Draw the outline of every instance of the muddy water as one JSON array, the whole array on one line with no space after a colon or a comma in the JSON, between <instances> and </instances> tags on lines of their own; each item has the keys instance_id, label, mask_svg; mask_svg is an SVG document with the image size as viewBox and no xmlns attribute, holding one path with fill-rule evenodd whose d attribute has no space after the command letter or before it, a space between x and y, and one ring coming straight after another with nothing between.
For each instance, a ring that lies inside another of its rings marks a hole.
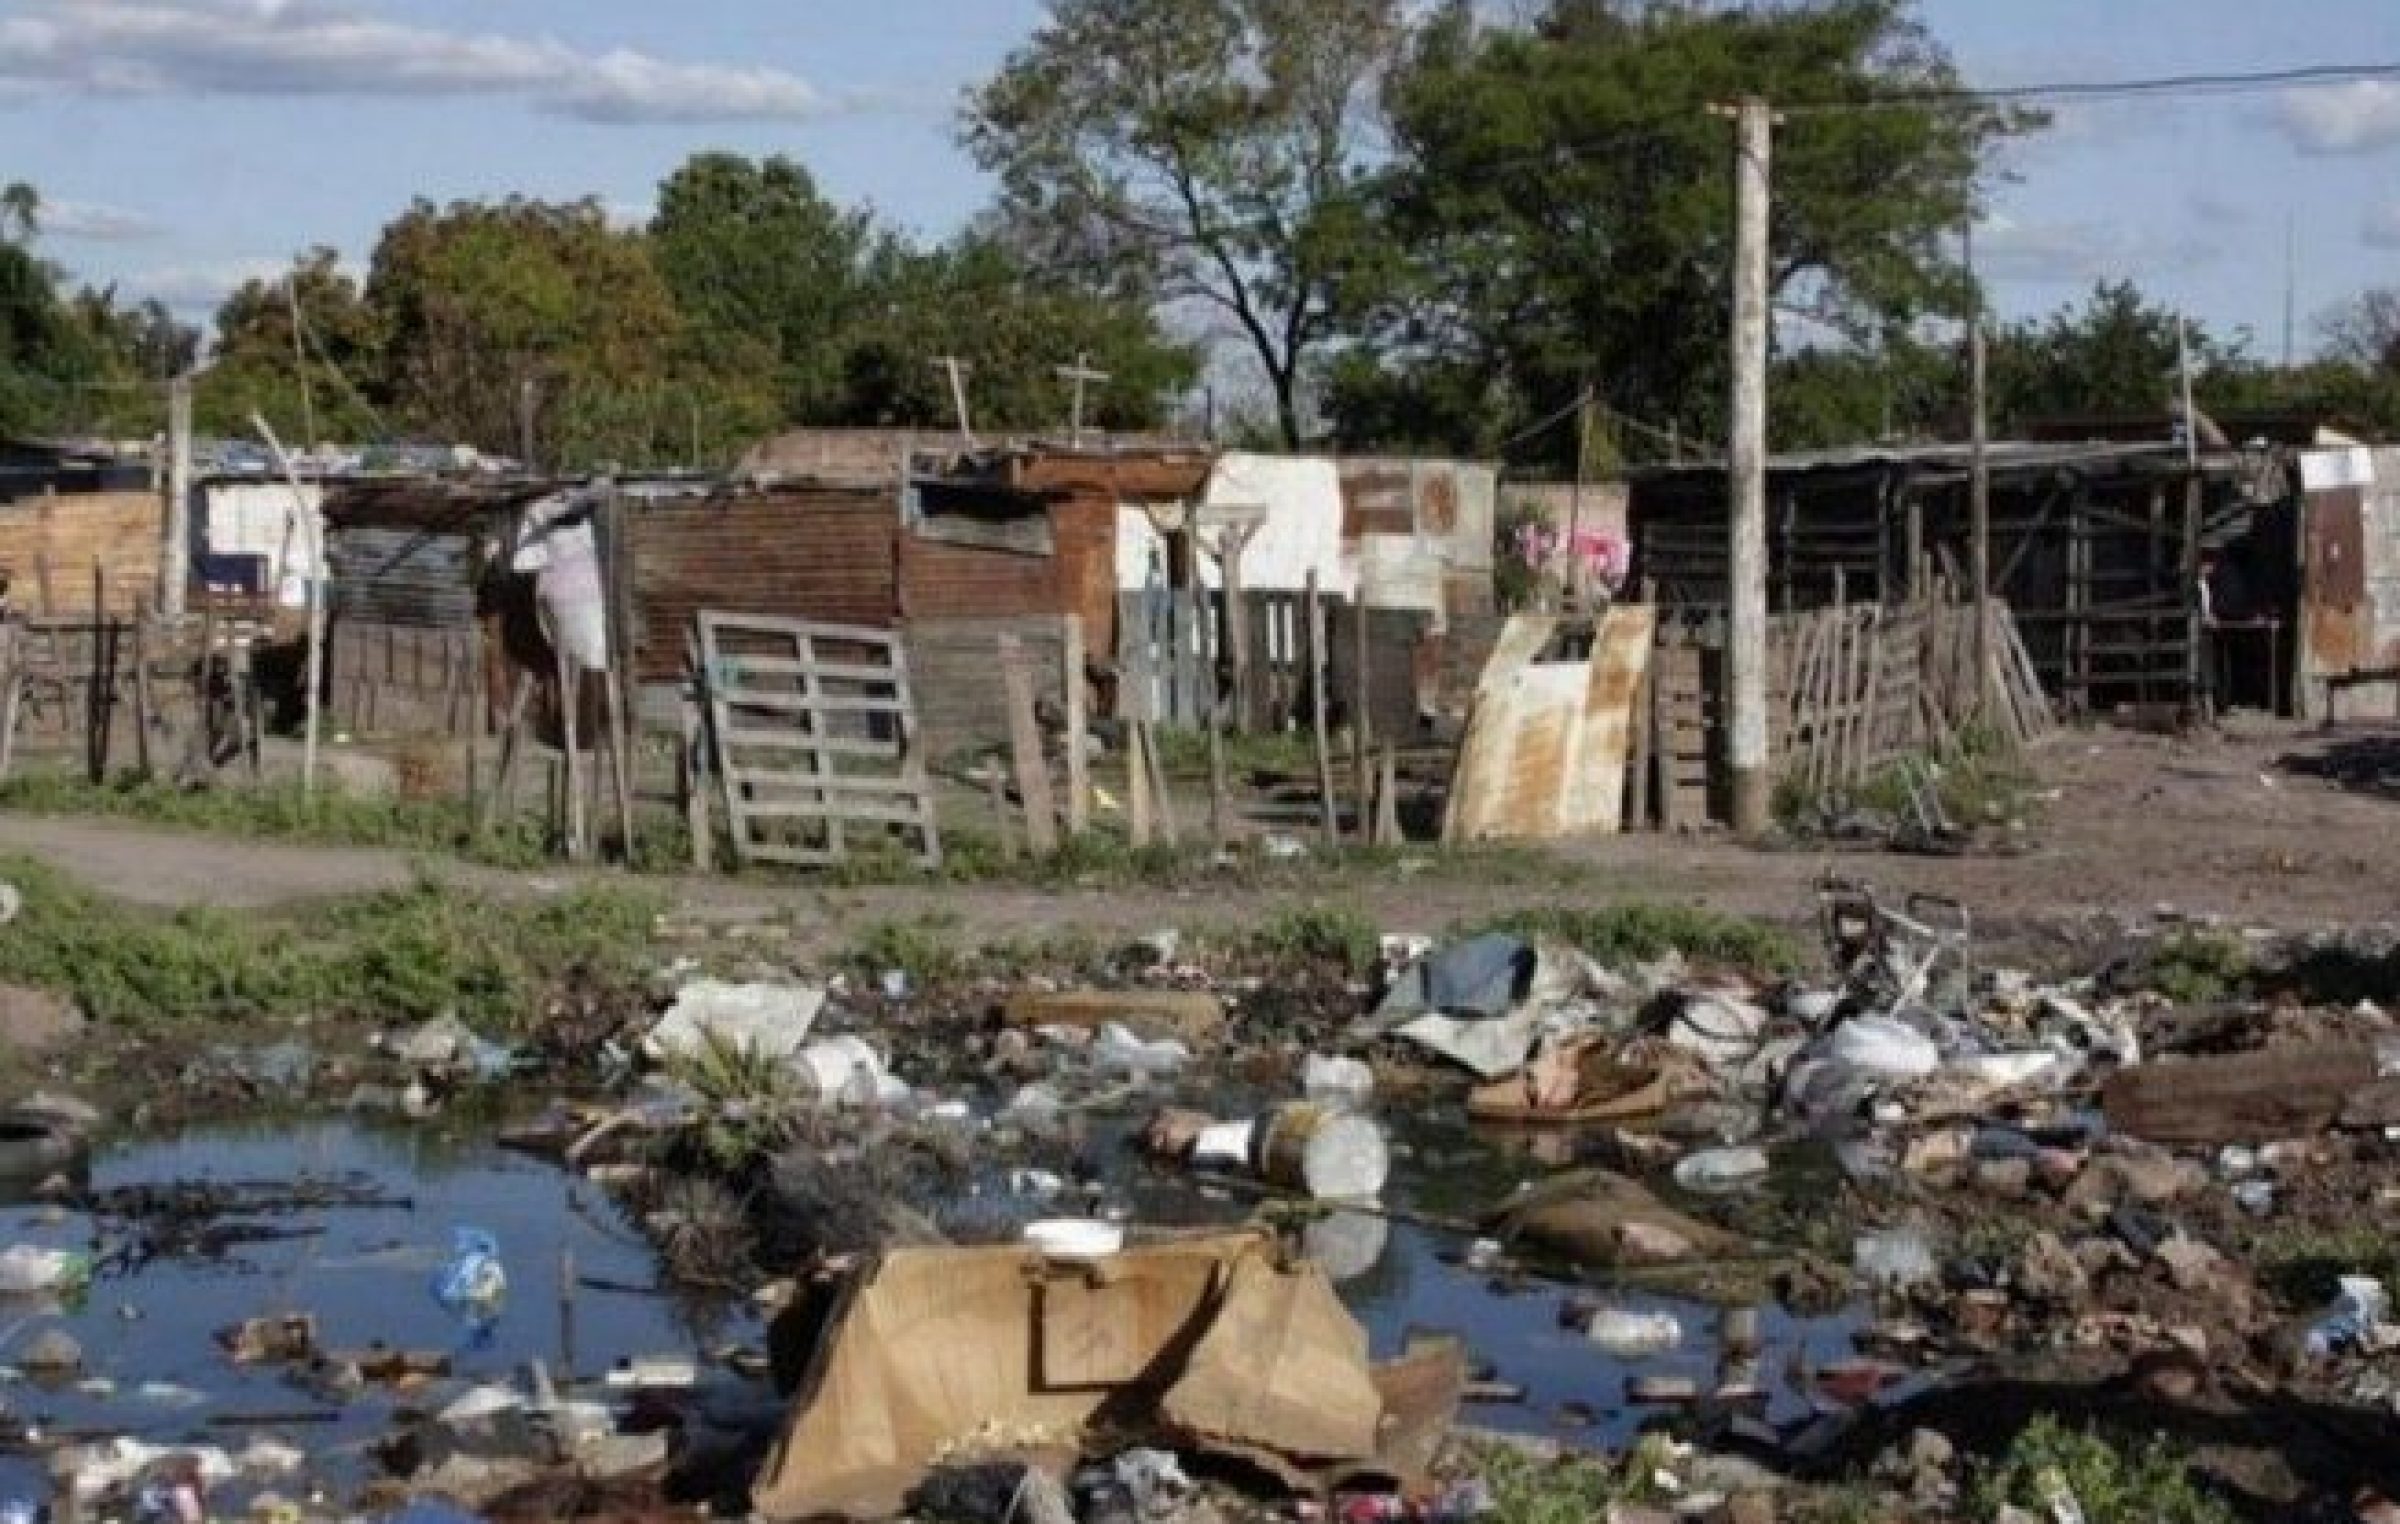
<instances>
[{"instance_id":1,"label":"muddy water","mask_svg":"<svg viewBox=\"0 0 2400 1524\"><path fill-rule=\"evenodd\" d=\"M0 1363L45 1327L65 1329L84 1348L85 1381L37 1385L12 1371L0 1392L0 1412L51 1437L74 1431L235 1449L268 1434L309 1454L307 1476L273 1484L289 1494L319 1483L341 1498L377 1471L367 1447L389 1429L400 1400L377 1387L346 1400L327 1397L277 1369L235 1367L214 1332L247 1318L301 1310L317 1317L323 1347L347 1352L377 1344L447 1354L456 1374L413 1400L432 1407L473 1381L512 1381L533 1359L591 1378L619 1360L759 1342L762 1332L743 1309L578 1286L570 1320L561 1322L561 1263L570 1254L578 1279L644 1288L658 1275L653 1257L601 1191L542 1162L499 1150L486 1131L328 1121L212 1128L105 1147L91 1164L95 1189L196 1182L329 1183L404 1198L406 1203L234 1214L223 1221L297 1235L187 1249L99 1279L72 1305L0 1300ZM1634 1291L1608 1297L1613 1307L1674 1313L1685 1333L1676 1348L1634 1359L1613 1358L1559 1318L1565 1287L1533 1281L1503 1290L1488 1272L1468 1268L1467 1238L1412 1223L1354 1213L1311 1228L1308 1242L1370 1332L1377 1355L1396 1353L1413 1331L1455 1332L1496 1380L1524 1390L1522 1401L1472 1409L1471 1421L1591 1445L1617 1445L1664 1412L1626 1400L1628 1375L1688 1375L1709 1392L1720 1376L1714 1307ZM1401 1208L1461 1216L1541 1169L1457 1134L1418 1128L1405 1145L1390 1197ZM1856 1318L1795 1319L1768 1308L1756 1376L1768 1389L1765 1417L1788 1422L1808 1409L1798 1368L1844 1357ZM436 1303L430 1285L461 1225L494 1234L511 1281L506 1305L489 1326L470 1325ZM1151 1170L1117 1176L1110 1194L1146 1224L1236 1221L1249 1204ZM108 1253L142 1225L20 1206L0 1208L0 1240ZM0 1497L44 1495L44 1469L37 1454L0 1454Z\"/></svg>"},{"instance_id":2,"label":"muddy water","mask_svg":"<svg viewBox=\"0 0 2400 1524\"><path fill-rule=\"evenodd\" d=\"M377 1343L450 1355L458 1381L509 1380L533 1358L565 1370L558 1288L562 1255L571 1252L577 1276L646 1287L656 1275L649 1253L597 1190L538 1162L431 1129L371 1129L346 1121L203 1129L169 1140L105 1146L91 1164L94 1188L197 1181L287 1183L306 1179L367 1187L409 1199L409 1205L239 1214L224 1220L304 1235L156 1259L123 1275L103 1275L74 1306L0 1298L1 1363L44 1327L63 1328L83 1346L86 1382L37 1385L14 1374L0 1396L9 1417L48 1432L128 1433L154 1444L212 1444L235 1450L267 1433L308 1453L310 1473L340 1494L375 1470L365 1446L388 1429L395 1400L375 1387L349 1402L325 1399L274 1368L236 1368L216 1342L213 1331L250 1317L297 1311L315 1314L324 1346L347 1352ZM726 1338L756 1339L738 1315L653 1296L609 1293L580 1289L572 1318L573 1370L591 1376L621 1358L681 1352ZM491 1231L509 1273L509 1294L496 1320L476 1328L438 1305L429 1287L460 1225ZM141 1226L14 1206L0 1211L0 1241L108 1252ZM23 1453L0 1457L0 1496L40 1495L44 1466ZM300 1412L328 1421L290 1422ZM419 1398L438 1402L448 1385Z\"/></svg>"}]
</instances>

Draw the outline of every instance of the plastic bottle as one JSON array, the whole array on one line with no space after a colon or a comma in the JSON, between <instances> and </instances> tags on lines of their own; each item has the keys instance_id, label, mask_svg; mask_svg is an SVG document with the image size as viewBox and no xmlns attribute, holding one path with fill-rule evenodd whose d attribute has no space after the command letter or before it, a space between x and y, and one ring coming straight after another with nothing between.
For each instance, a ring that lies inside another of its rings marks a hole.
<instances>
[{"instance_id":1,"label":"plastic bottle","mask_svg":"<svg viewBox=\"0 0 2400 1524\"><path fill-rule=\"evenodd\" d=\"M1659 1353L1679 1346L1683 1336L1681 1322L1670 1312L1645 1313L1628 1309L1602 1308L1594 1314L1585 1329L1587 1340L1613 1356L1630 1357Z\"/></svg>"}]
</instances>

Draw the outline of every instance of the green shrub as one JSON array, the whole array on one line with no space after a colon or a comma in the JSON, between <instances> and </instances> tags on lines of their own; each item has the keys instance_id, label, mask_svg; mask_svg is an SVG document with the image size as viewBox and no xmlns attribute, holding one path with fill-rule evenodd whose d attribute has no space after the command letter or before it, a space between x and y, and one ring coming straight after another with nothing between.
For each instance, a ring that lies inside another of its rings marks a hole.
<instances>
[{"instance_id":1,"label":"green shrub","mask_svg":"<svg viewBox=\"0 0 2400 1524\"><path fill-rule=\"evenodd\" d=\"M2017 1436L2006 1453L1976 1481L1974 1517L1989 1518L2008 1505L2050 1516L2045 1487L2054 1479L2063 1482L2080 1504L2088 1524L2232 1524L2236 1516L2225 1502L2198 1489L2184 1457L2160 1440L2150 1440L2134 1448L2120 1447L2092 1432L2070 1429L2048 1414L2036 1416Z\"/></svg>"},{"instance_id":2,"label":"green shrub","mask_svg":"<svg viewBox=\"0 0 2400 1524\"><path fill-rule=\"evenodd\" d=\"M1801 944L1786 931L1760 922L1692 906L1638 902L1592 908L1547 907L1517 911L1460 928L1461 935L1500 930L1531 939L1551 939L1572 945L1603 964L1618 965L1653 960L1673 950L1692 960L1766 974L1788 974L1802 967L1806 959Z\"/></svg>"}]
</instances>

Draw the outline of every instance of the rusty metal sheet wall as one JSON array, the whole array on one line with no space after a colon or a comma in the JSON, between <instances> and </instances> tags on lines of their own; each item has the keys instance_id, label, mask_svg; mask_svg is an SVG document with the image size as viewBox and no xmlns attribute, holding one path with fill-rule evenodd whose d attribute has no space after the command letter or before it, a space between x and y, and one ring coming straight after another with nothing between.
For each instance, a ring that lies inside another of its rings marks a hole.
<instances>
[{"instance_id":1,"label":"rusty metal sheet wall","mask_svg":"<svg viewBox=\"0 0 2400 1524\"><path fill-rule=\"evenodd\" d=\"M683 671L685 639L693 615L702 608L888 629L897 619L897 505L889 493L794 490L665 503L626 515L632 553L637 672L645 680L671 679Z\"/></svg>"},{"instance_id":2,"label":"rusty metal sheet wall","mask_svg":"<svg viewBox=\"0 0 2400 1524\"><path fill-rule=\"evenodd\" d=\"M929 541L913 535L903 537L900 555L900 605L908 620L1082 615L1087 648L1099 654L1114 650L1116 507L1113 500L1079 493L1049 509L1054 553L1047 556Z\"/></svg>"},{"instance_id":3,"label":"rusty metal sheet wall","mask_svg":"<svg viewBox=\"0 0 2400 1524\"><path fill-rule=\"evenodd\" d=\"M329 614L334 621L429 628L454 628L473 624L476 616L478 567L475 540L469 535L400 527L352 526L331 529L326 550L330 571Z\"/></svg>"},{"instance_id":4,"label":"rusty metal sheet wall","mask_svg":"<svg viewBox=\"0 0 2400 1524\"><path fill-rule=\"evenodd\" d=\"M1458 758L1445 818L1444 841L1456 843L1488 839L1542 839L1622 830L1625 785L1634 721L1633 704L1655 640L1654 612L1646 605L1619 605L1598 621L1588 656L1581 659L1542 660L1567 623L1553 616L1527 615L1511 619L1476 690L1472 713Z\"/></svg>"}]
</instances>

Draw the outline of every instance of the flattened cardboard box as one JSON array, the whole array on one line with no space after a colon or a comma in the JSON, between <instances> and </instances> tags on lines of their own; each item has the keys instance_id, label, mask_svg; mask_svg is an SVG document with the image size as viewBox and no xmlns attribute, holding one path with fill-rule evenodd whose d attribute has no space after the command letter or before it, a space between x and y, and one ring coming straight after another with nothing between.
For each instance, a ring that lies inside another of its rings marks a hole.
<instances>
[{"instance_id":1,"label":"flattened cardboard box","mask_svg":"<svg viewBox=\"0 0 2400 1524\"><path fill-rule=\"evenodd\" d=\"M1389 1367L1370 1369L1366 1335L1316 1267L1279 1265L1271 1237L1242 1231L1174 1238L1086 1264L1050 1261L1020 1245L897 1248L855 1275L821 1314L785 1427L752 1492L756 1513L774 1519L891 1516L929 1469L947 1460L1003 1455L1060 1465L1085 1452L1151 1441L1242 1459L1300 1488L1364 1474L1404 1480L1420 1472L1463 1384L1463 1354L1454 1346L1416 1347Z\"/></svg>"}]
</instances>

